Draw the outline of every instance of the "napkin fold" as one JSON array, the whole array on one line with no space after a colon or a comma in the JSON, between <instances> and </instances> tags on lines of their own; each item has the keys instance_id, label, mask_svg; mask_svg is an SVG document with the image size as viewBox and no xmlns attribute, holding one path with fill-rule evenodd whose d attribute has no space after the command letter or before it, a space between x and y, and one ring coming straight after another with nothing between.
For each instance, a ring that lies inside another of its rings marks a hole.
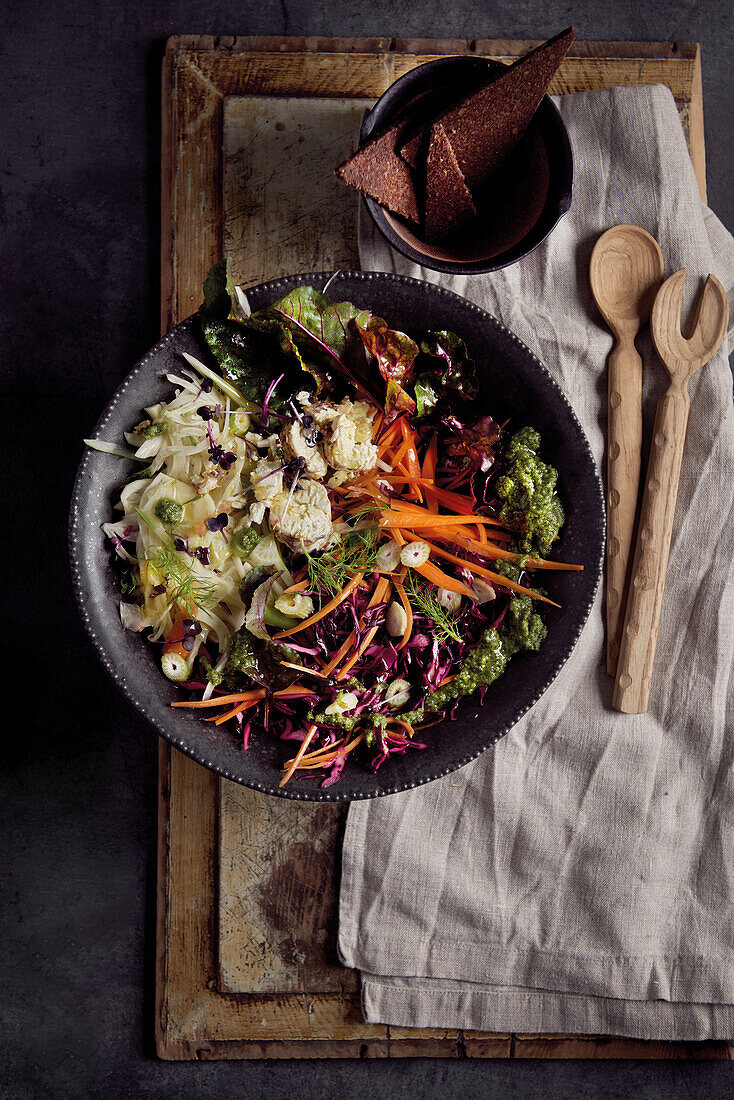
<instances>
[{"instance_id":1,"label":"napkin fold","mask_svg":"<svg viewBox=\"0 0 734 1100\"><path fill-rule=\"evenodd\" d=\"M406 1026L511 1031L617 1034L654 1039L734 1039L734 738L732 678L734 651L734 435L731 376L725 347L695 377L649 709L645 715L626 716L611 710L612 680L605 672L602 592L570 659L546 694L496 747L456 773L410 792L351 805L344 844L339 943L342 962L362 971L363 1011L368 1021ZM574 148L575 178L572 210L535 253L505 270L479 277L444 276L418 267L392 250L364 216L359 229L362 269L400 272L448 287L496 315L540 357L568 395L603 469L606 413L606 360L613 342L591 299L588 278L591 250L601 232L619 222L635 223L650 231L661 245L667 274L686 266L688 306L709 271L730 291L734 282L734 240L700 199L675 102L668 88L653 86L557 97ZM646 332L637 343L643 357L646 442L666 375Z\"/></svg>"}]
</instances>

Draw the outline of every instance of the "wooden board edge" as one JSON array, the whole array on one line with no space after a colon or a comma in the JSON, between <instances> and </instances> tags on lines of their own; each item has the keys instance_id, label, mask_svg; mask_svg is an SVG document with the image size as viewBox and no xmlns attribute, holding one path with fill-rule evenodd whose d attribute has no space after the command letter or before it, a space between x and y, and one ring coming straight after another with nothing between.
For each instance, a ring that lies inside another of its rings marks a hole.
<instances>
[{"instance_id":1,"label":"wooden board edge","mask_svg":"<svg viewBox=\"0 0 734 1100\"><path fill-rule=\"evenodd\" d=\"M538 45L541 40L434 38L393 38L389 37L363 38L287 36L240 36L178 35L167 39L167 52L186 51L220 51L230 53L255 52L288 52L405 53L423 54L442 53L480 53L520 54ZM698 44L689 42L600 41L575 41L569 52L570 57L588 57L693 60L698 50Z\"/></svg>"},{"instance_id":2,"label":"wooden board edge","mask_svg":"<svg viewBox=\"0 0 734 1100\"><path fill-rule=\"evenodd\" d=\"M170 785L170 745L163 738L159 738L158 753L158 802L156 920L154 1022L154 1037L156 1052L160 1058L168 1058L169 1045L167 1022L168 952L167 922L168 916L168 857L170 841L169 828Z\"/></svg>"},{"instance_id":3,"label":"wooden board edge","mask_svg":"<svg viewBox=\"0 0 734 1100\"><path fill-rule=\"evenodd\" d=\"M156 958L156 1048L160 1058L171 1060L193 1060L264 1058L353 1058L414 1056L433 1057L598 1057L611 1055L554 1053L548 1049L562 1050L569 1042L595 1044L594 1037L492 1037L474 1036L470 1039L402 1039L334 1040L275 1040L269 1041L223 1040L198 1044L170 1038L167 1026L167 895L169 884L169 793L171 747L161 738L159 749L158 893ZM355 49L363 43L383 43L382 48L393 52L399 42L403 50L409 45L413 53L431 52L454 45L472 51L519 48L524 43L446 40L385 40L218 39L211 36L177 36L168 40L163 72L164 90L162 117L162 177L161 240L162 329L169 328L175 314L177 289L173 245L175 223L173 219L173 149L174 105L175 55L179 49L213 49L248 50L268 48L287 49L282 43L317 43L303 48L333 50ZM700 129L701 145L697 175L705 190L705 154L703 150L703 120L699 47L688 44L629 44L625 48L644 47L621 56L690 57L682 48L695 48L700 118L691 119L691 130ZM542 1053L530 1053L530 1040L543 1042ZM669 49L671 53L645 52L654 47ZM730 1059L734 1053L734 1047L723 1044ZM496 1045L502 1051L507 1043L507 1053L494 1053ZM577 56L598 56L594 52ZM527 1041L526 1053L519 1053ZM590 47L605 44L583 43Z\"/></svg>"},{"instance_id":4,"label":"wooden board edge","mask_svg":"<svg viewBox=\"0 0 734 1100\"><path fill-rule=\"evenodd\" d=\"M689 133L690 141L690 153L699 188L700 195L703 202L707 203L706 166L701 59L700 50L697 44L694 59L692 92L691 96Z\"/></svg>"}]
</instances>

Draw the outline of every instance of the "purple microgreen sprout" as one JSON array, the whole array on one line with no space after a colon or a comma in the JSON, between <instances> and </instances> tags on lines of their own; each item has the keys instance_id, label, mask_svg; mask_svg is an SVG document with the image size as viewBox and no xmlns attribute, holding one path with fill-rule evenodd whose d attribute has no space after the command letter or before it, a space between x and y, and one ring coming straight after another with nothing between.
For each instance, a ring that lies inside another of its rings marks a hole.
<instances>
[{"instance_id":1,"label":"purple microgreen sprout","mask_svg":"<svg viewBox=\"0 0 734 1100\"><path fill-rule=\"evenodd\" d=\"M193 556L203 565L208 566L210 563L209 547L198 547L193 552Z\"/></svg>"},{"instance_id":2,"label":"purple microgreen sprout","mask_svg":"<svg viewBox=\"0 0 734 1100\"><path fill-rule=\"evenodd\" d=\"M285 376L282 372L281 375L271 383L266 393L262 408L261 419L262 424L267 427L269 423L268 406L273 393L276 387Z\"/></svg>"},{"instance_id":3,"label":"purple microgreen sprout","mask_svg":"<svg viewBox=\"0 0 734 1100\"><path fill-rule=\"evenodd\" d=\"M229 540L224 532L224 528L229 524L229 517L227 513L223 512L215 517L208 518L205 522L207 528L211 533L221 532L226 543Z\"/></svg>"}]
</instances>

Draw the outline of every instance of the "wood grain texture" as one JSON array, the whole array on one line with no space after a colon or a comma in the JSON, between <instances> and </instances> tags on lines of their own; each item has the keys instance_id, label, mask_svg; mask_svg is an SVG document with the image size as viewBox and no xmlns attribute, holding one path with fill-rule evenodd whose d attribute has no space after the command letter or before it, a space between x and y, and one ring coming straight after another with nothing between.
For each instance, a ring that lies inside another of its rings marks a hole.
<instances>
[{"instance_id":1,"label":"wood grain texture","mask_svg":"<svg viewBox=\"0 0 734 1100\"><path fill-rule=\"evenodd\" d=\"M606 230L595 244L590 263L590 283L595 300L616 341L608 361L607 449L607 538L605 588L606 602L607 672L615 675L628 589L628 576L634 544L634 528L638 502L642 440L642 361L635 347L635 338L649 317L655 295L663 279L664 265L660 247L651 235L639 227L623 223Z\"/></svg>"},{"instance_id":2,"label":"wood grain texture","mask_svg":"<svg viewBox=\"0 0 734 1100\"><path fill-rule=\"evenodd\" d=\"M232 783L222 782L219 808L218 923L219 986L227 992L238 993L299 991L320 992L358 992L357 972L339 965L336 948L337 910L337 877L346 807L326 804L295 805L289 801L264 796Z\"/></svg>"},{"instance_id":3,"label":"wood grain texture","mask_svg":"<svg viewBox=\"0 0 734 1100\"><path fill-rule=\"evenodd\" d=\"M622 1040L560 1039L381 1027L364 1024L351 975L344 971L344 989L332 987L329 907L334 905L333 866L310 864L304 883L296 881L301 860L288 861L309 827L279 817L305 810L226 784L161 741L160 782L156 1011L156 1039L159 1056L172 1059L341 1057L596 1057L599 1044L619 1043L612 1057L640 1047ZM434 56L450 53L475 53L512 60L537 43L377 38L368 40L185 37L169 40L163 72L162 285L162 332L198 308L202 277L225 248L226 209L232 205L223 160L226 115L239 99L268 96L355 100L376 98L401 73ZM576 43L551 90L561 92L624 84L663 82L671 88L679 107L702 189L704 159L699 86L694 86L699 47L690 44ZM277 881L274 915L251 905L247 857L236 851L249 831L250 856L265 845L273 858ZM312 952L306 966L299 958L299 949L269 938L278 922L284 942L293 905L327 931L323 954ZM234 920L238 900L246 910L256 948L250 955L220 935L241 935ZM322 846L339 835L342 810L335 807L317 823ZM279 273L261 262L262 276L249 270L245 253L236 257L237 275L245 281ZM700 1056L727 1057L725 1044L693 1044ZM250 992L228 993L224 982L232 983ZM660 1056L671 1057L669 1045L660 1043ZM233 255L238 242L232 238L226 242ZM286 986L274 992L256 985Z\"/></svg>"},{"instance_id":4,"label":"wood grain texture","mask_svg":"<svg viewBox=\"0 0 734 1100\"><path fill-rule=\"evenodd\" d=\"M688 384L693 374L706 364L722 343L728 320L727 295L718 279L710 274L698 299L691 336L686 339L681 334L681 306L685 269L670 276L660 289L652 309L651 328L656 349L671 378L669 389L661 397L657 406L623 631L613 701L615 709L628 713L644 713L648 705L667 567L690 404Z\"/></svg>"}]
</instances>

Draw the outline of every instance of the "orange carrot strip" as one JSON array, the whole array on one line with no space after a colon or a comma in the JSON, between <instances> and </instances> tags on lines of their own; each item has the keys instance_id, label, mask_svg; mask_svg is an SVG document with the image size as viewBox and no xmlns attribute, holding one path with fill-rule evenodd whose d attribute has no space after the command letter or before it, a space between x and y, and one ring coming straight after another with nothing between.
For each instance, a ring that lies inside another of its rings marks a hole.
<instances>
[{"instance_id":1,"label":"orange carrot strip","mask_svg":"<svg viewBox=\"0 0 734 1100\"><path fill-rule=\"evenodd\" d=\"M356 642L356 633L352 631L349 636L323 670L323 675L327 676L334 670ZM373 607L380 603L385 597L389 584L389 580L383 585L383 578L380 578L375 587L367 606L369 608Z\"/></svg>"},{"instance_id":2,"label":"orange carrot strip","mask_svg":"<svg viewBox=\"0 0 734 1100\"><path fill-rule=\"evenodd\" d=\"M259 705L261 699L242 702L227 712L214 718L207 719L204 721L212 722L217 726L247 709ZM265 705L267 706L267 701Z\"/></svg>"},{"instance_id":3,"label":"orange carrot strip","mask_svg":"<svg viewBox=\"0 0 734 1100\"><path fill-rule=\"evenodd\" d=\"M407 454L411 444L410 439L404 437L402 442L393 456L391 463L394 467L401 462L403 457Z\"/></svg>"},{"instance_id":4,"label":"orange carrot strip","mask_svg":"<svg viewBox=\"0 0 734 1100\"><path fill-rule=\"evenodd\" d=\"M433 552L446 559L460 565L475 574L490 580L498 585L542 601L556 607L561 606L529 588L522 586L499 574L493 572L457 556L436 546L432 543L428 543ZM409 535L412 541L425 541Z\"/></svg>"},{"instance_id":5,"label":"orange carrot strip","mask_svg":"<svg viewBox=\"0 0 734 1100\"><path fill-rule=\"evenodd\" d=\"M406 453L404 464L410 476L416 479L421 477L421 467L418 458L415 433L410 427L406 418L404 418L401 424L401 428L404 440L408 443L408 449ZM420 488L411 484L409 496L421 502L423 498Z\"/></svg>"},{"instance_id":6,"label":"orange carrot strip","mask_svg":"<svg viewBox=\"0 0 734 1100\"><path fill-rule=\"evenodd\" d=\"M356 650L344 666L334 674L334 680L341 680L362 655L376 633L381 623L378 623L367 631ZM387 577L381 576L376 586L369 606L376 606L387 598L392 583Z\"/></svg>"},{"instance_id":7,"label":"orange carrot strip","mask_svg":"<svg viewBox=\"0 0 734 1100\"><path fill-rule=\"evenodd\" d=\"M462 513L454 516L440 516L436 522L441 523L483 523L492 526L505 527L500 521L494 518L474 513ZM435 515L417 504L403 502L399 502L402 506L402 510L416 517L427 517L435 519Z\"/></svg>"},{"instance_id":8,"label":"orange carrot strip","mask_svg":"<svg viewBox=\"0 0 734 1100\"><path fill-rule=\"evenodd\" d=\"M484 517L473 515L437 515L426 511L419 513L415 511L407 512L384 510L379 522L382 527L409 530L435 526L448 527L479 523L491 526L495 526L497 521Z\"/></svg>"},{"instance_id":9,"label":"orange carrot strip","mask_svg":"<svg viewBox=\"0 0 734 1100\"><path fill-rule=\"evenodd\" d=\"M264 697L266 693L264 689L258 689L240 693L213 697L207 700L198 700L189 702L181 701L172 702L170 707L193 708L203 708L240 702L256 698L258 700Z\"/></svg>"},{"instance_id":10,"label":"orange carrot strip","mask_svg":"<svg viewBox=\"0 0 734 1100\"><path fill-rule=\"evenodd\" d=\"M281 666L295 670L303 673L307 673L321 678L325 678L325 674L321 671L317 671L306 666L296 664L285 661L280 661Z\"/></svg>"},{"instance_id":11,"label":"orange carrot strip","mask_svg":"<svg viewBox=\"0 0 734 1100\"><path fill-rule=\"evenodd\" d=\"M476 540L459 536L452 533L448 535L439 531L432 532L426 530L425 535L450 541L468 551L493 560L505 560L513 562L519 561L522 556L493 545L489 542L485 544L479 544ZM527 558L525 569L532 570L582 571L585 566L575 564L550 561L542 559ZM497 533L493 532L493 538Z\"/></svg>"},{"instance_id":12,"label":"orange carrot strip","mask_svg":"<svg viewBox=\"0 0 734 1100\"><path fill-rule=\"evenodd\" d=\"M451 577L429 561L420 566L414 567L419 573L432 583L443 589L468 597L473 600L477 598L470 588L457 579Z\"/></svg>"},{"instance_id":13,"label":"orange carrot strip","mask_svg":"<svg viewBox=\"0 0 734 1100\"><path fill-rule=\"evenodd\" d=\"M315 690L299 684L294 684L273 693L274 698L286 698L295 695L300 695L305 694L314 695L318 693Z\"/></svg>"},{"instance_id":14,"label":"orange carrot strip","mask_svg":"<svg viewBox=\"0 0 734 1100\"><path fill-rule=\"evenodd\" d=\"M310 726L304 739L295 757L286 766L286 772L284 776L281 780L279 786L282 787L286 784L296 769L304 754L318 727L315 724Z\"/></svg>"},{"instance_id":15,"label":"orange carrot strip","mask_svg":"<svg viewBox=\"0 0 734 1100\"><path fill-rule=\"evenodd\" d=\"M343 589L331 600L313 615L292 627L273 635L274 640L279 640L298 632L318 622L343 602L357 586L363 582L363 574L359 573L353 577Z\"/></svg>"},{"instance_id":16,"label":"orange carrot strip","mask_svg":"<svg viewBox=\"0 0 734 1100\"><path fill-rule=\"evenodd\" d=\"M282 594L286 594L300 592L309 587L309 579L305 579L293 584L284 590Z\"/></svg>"},{"instance_id":17,"label":"orange carrot strip","mask_svg":"<svg viewBox=\"0 0 734 1100\"><path fill-rule=\"evenodd\" d=\"M305 769L315 769L327 766L336 760L346 755L356 747L364 739L364 733L360 733L353 741L345 745L340 742L328 747L335 751L328 752L324 755L324 750L318 750L313 753L303 757L298 766Z\"/></svg>"},{"instance_id":18,"label":"orange carrot strip","mask_svg":"<svg viewBox=\"0 0 734 1100\"><path fill-rule=\"evenodd\" d=\"M437 460L437 451L438 447L437 434L435 431L425 453L421 472L422 478L434 481Z\"/></svg>"}]
</instances>

